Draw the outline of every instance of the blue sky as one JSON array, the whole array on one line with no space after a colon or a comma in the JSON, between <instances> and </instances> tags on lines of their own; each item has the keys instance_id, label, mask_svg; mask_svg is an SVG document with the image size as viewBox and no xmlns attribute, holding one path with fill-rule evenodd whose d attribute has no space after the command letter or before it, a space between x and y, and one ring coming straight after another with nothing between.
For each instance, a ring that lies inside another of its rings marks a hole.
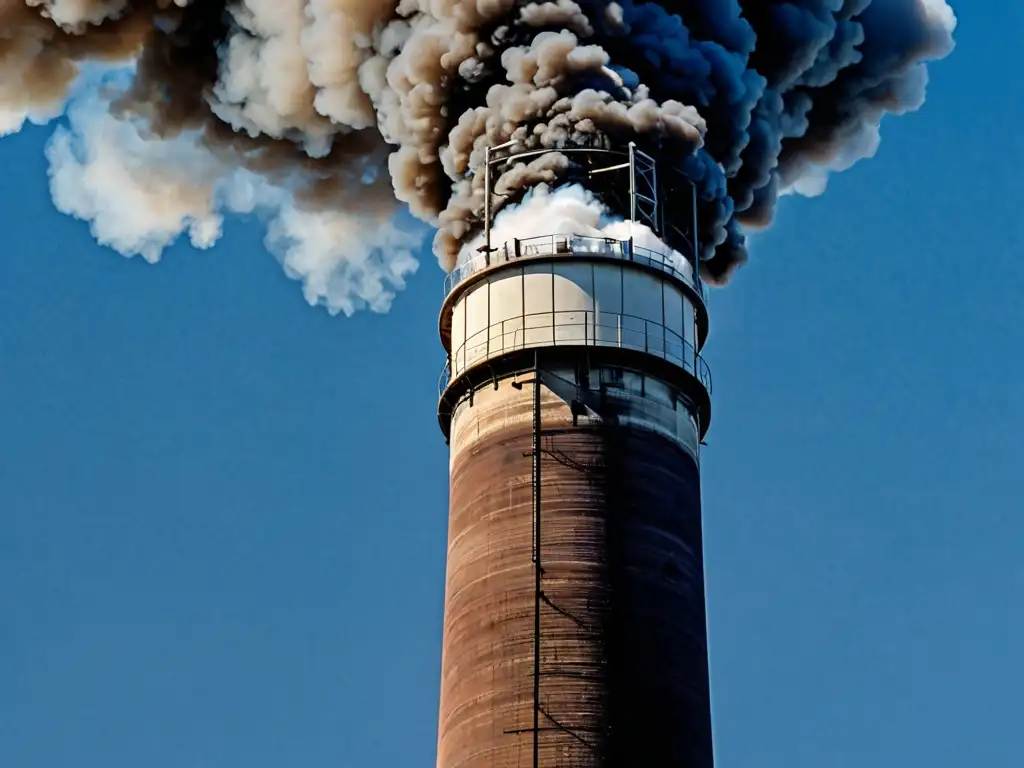
<instances>
[{"instance_id":1,"label":"blue sky","mask_svg":"<svg viewBox=\"0 0 1024 768\"><path fill-rule=\"evenodd\" d=\"M33 129L0 142L0 201L5 232L0 275L0 763L11 768L418 767L434 763L447 497L447 453L433 413L443 355L435 334L443 277L428 256L389 314L333 318L309 307L263 246L254 221L230 220L223 243L207 253L176 245L156 267L96 247L85 225L56 214L49 199L43 150L49 129ZM776 227L756 240L752 260L728 289L714 293L708 358L715 376L715 415L703 469L715 739L719 765L793 768L1019 767L1024 761L1019 694L1024 685L1024 571L1020 479L1024 449L1024 304L1024 227L1020 219L1023 105L1016 77L1024 9L1010 0L959 6L958 51L934 70L929 102L920 114L886 123L880 156L835 179L824 199L788 199Z\"/></svg>"}]
</instances>

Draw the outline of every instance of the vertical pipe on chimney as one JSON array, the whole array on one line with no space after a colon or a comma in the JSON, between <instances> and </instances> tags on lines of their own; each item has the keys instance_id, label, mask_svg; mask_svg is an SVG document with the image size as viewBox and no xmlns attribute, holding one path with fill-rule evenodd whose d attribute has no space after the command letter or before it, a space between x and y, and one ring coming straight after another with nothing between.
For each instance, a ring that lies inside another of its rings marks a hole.
<instances>
[{"instance_id":1,"label":"vertical pipe on chimney","mask_svg":"<svg viewBox=\"0 0 1024 768\"><path fill-rule=\"evenodd\" d=\"M534 600L534 626L533 649L534 658L533 681L533 768L540 768L540 709L541 619L540 615L542 582L541 543L541 454L540 436L541 424L541 387L538 349L535 353L533 392L533 449L532 453L533 465L532 473L533 535L533 555L535 591Z\"/></svg>"}]
</instances>

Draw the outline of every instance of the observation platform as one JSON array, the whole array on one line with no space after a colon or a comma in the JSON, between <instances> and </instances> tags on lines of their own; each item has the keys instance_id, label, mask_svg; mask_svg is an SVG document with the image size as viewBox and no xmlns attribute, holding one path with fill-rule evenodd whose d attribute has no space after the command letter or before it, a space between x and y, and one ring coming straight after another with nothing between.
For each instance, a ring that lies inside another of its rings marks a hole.
<instances>
[{"instance_id":1,"label":"observation platform","mask_svg":"<svg viewBox=\"0 0 1024 768\"><path fill-rule=\"evenodd\" d=\"M633 241L606 237L567 235L547 235L508 241L461 264L446 276L444 284L445 299L440 316L439 331L446 350L451 351L451 336L452 304L468 287L491 272L509 264L537 260L548 260L574 257L625 262L665 275L679 282L692 296L697 314L700 347L704 345L708 330L707 288L686 259L678 259L669 254L634 245ZM693 260L693 254L685 254Z\"/></svg>"},{"instance_id":2,"label":"observation platform","mask_svg":"<svg viewBox=\"0 0 1024 768\"><path fill-rule=\"evenodd\" d=\"M572 347L590 353L600 348L599 364L655 377L678 386L699 413L702 435L710 420L711 371L700 353L708 332L707 292L692 262L677 253L663 253L614 238L566 235L550 235L509 241L458 266L445 280L446 294L438 326L448 359L439 381L439 422L447 438L454 406L475 389L499 379L533 370L538 349L559 350L562 360Z\"/></svg>"}]
</instances>

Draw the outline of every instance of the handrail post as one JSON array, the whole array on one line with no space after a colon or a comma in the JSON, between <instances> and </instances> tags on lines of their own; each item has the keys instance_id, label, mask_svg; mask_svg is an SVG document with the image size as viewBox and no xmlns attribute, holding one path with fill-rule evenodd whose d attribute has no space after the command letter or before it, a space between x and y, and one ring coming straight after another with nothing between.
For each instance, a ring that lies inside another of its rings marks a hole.
<instances>
[{"instance_id":1,"label":"handrail post","mask_svg":"<svg viewBox=\"0 0 1024 768\"><path fill-rule=\"evenodd\" d=\"M628 146L629 156L629 173L630 177L629 182L630 208L630 243L632 248L632 234L637 212L636 162L636 143L631 141Z\"/></svg>"},{"instance_id":2,"label":"handrail post","mask_svg":"<svg viewBox=\"0 0 1024 768\"><path fill-rule=\"evenodd\" d=\"M489 145L485 147L484 194L485 242L486 252L489 257L491 244L491 148Z\"/></svg>"}]
</instances>

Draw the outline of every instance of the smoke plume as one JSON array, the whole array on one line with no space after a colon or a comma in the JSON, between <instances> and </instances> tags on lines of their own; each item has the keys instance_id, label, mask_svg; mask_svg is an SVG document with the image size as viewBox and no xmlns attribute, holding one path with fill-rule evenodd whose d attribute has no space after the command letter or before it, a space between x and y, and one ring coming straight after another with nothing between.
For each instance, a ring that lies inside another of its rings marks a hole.
<instances>
[{"instance_id":1,"label":"smoke plume","mask_svg":"<svg viewBox=\"0 0 1024 768\"><path fill-rule=\"evenodd\" d=\"M484 198L484 147L517 139L520 150L549 149L555 153L497 167L494 207L534 206L543 198L590 208L588 231L609 227L602 202L582 190L551 192L572 182L573 158L562 149L621 146L631 141L688 177L697 187L701 269L706 278L721 283L746 257L744 231L769 225L784 193L821 194L829 176L875 153L883 116L914 111L924 102L928 62L951 52L956 19L944 0L250 0L0 0L0 135L61 118L48 149L54 202L61 211L88 221L97 240L117 250L153 261L182 234L196 247L210 247L220 236L224 213L257 213L269 220L267 242L290 276L303 281L307 300L346 314L365 306L382 312L417 264L412 254L432 226L435 254L448 270L480 233Z\"/></svg>"}]
</instances>

